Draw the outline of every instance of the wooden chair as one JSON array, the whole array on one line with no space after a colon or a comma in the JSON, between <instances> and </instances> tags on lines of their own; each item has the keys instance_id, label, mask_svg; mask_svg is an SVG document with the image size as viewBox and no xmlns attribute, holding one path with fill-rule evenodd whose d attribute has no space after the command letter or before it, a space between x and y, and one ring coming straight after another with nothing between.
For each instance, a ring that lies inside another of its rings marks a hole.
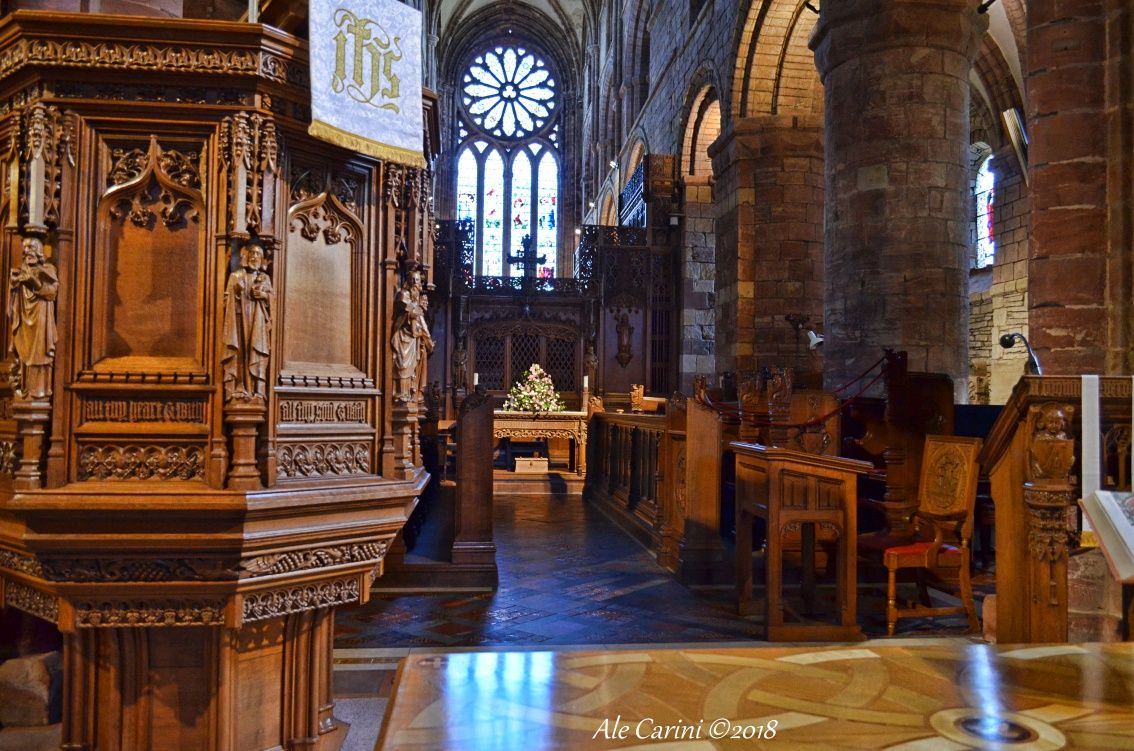
<instances>
[{"instance_id":1,"label":"wooden chair","mask_svg":"<svg viewBox=\"0 0 1134 751\"><path fill-rule=\"evenodd\" d=\"M979 467L977 459L982 443L981 439L952 436L928 435L925 440L918 493L920 506L910 519L918 536L925 538L930 528L934 537L887 548L882 555L888 574L887 632L892 637L897 618L965 614L974 633L979 627L972 595L970 572L970 544ZM896 589L897 571L906 568L916 568L921 603L904 608L897 607ZM934 588L948 589L956 581L962 607L931 607L926 584L926 575L932 576Z\"/></svg>"}]
</instances>

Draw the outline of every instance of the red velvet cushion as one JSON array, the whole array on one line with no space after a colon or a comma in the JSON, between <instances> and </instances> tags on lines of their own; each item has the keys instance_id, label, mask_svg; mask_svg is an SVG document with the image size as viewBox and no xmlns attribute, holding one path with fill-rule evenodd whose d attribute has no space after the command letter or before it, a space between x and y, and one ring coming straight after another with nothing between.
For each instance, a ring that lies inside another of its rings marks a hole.
<instances>
[{"instance_id":1,"label":"red velvet cushion","mask_svg":"<svg viewBox=\"0 0 1134 751\"><path fill-rule=\"evenodd\" d=\"M906 555L913 555L925 553L931 547L931 542L927 541L922 541L906 545L887 548L885 552L888 555L895 555L899 556ZM952 545L947 544L943 544L940 549L940 553L948 553L959 552L958 548Z\"/></svg>"}]
</instances>

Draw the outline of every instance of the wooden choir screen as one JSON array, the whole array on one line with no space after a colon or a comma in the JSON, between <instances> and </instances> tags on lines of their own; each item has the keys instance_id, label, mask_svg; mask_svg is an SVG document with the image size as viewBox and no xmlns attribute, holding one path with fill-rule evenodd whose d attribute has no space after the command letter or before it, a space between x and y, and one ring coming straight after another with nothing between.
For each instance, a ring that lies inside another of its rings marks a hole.
<instances>
[{"instance_id":1,"label":"wooden choir screen","mask_svg":"<svg viewBox=\"0 0 1134 751\"><path fill-rule=\"evenodd\" d=\"M531 362L541 362L570 401L582 392L583 376L588 377L590 394L627 394L632 384L643 384L650 395L667 396L676 382L679 279L676 246L680 235L670 228L584 227L575 256L575 276L570 278L499 277L474 275L470 223L444 222L440 224L437 285L440 311L437 316L438 345L444 353L430 376L443 384L455 404L472 386L473 372L489 390L504 391Z\"/></svg>"},{"instance_id":2,"label":"wooden choir screen","mask_svg":"<svg viewBox=\"0 0 1134 751\"><path fill-rule=\"evenodd\" d=\"M576 256L580 271L593 274L598 293L597 298L594 350L598 387L592 382L592 390L602 394L630 392L632 384L644 384L649 395L668 396L676 383L678 294L680 277L677 271L675 245L679 236L668 228L586 227Z\"/></svg>"}]
</instances>

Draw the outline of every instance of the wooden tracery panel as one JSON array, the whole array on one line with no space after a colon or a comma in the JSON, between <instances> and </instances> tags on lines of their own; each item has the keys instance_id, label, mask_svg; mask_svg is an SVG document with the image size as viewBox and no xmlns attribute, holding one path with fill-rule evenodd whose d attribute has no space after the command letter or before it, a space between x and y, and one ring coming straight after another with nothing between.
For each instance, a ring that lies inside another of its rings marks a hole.
<instances>
[{"instance_id":1,"label":"wooden tracery panel","mask_svg":"<svg viewBox=\"0 0 1134 751\"><path fill-rule=\"evenodd\" d=\"M550 373L557 389L561 391L576 391L580 385L577 381L581 358L582 339L578 330L568 325L524 320L496 320L473 325L471 333L474 369L480 378L480 384L489 390L507 390L532 363L538 363Z\"/></svg>"},{"instance_id":2,"label":"wooden tracery panel","mask_svg":"<svg viewBox=\"0 0 1134 751\"><path fill-rule=\"evenodd\" d=\"M153 368L204 371L203 314L204 273L207 265L204 220L204 140L161 137L153 133L146 138L107 135L99 138L99 157L106 175L98 205L96 249L92 259L93 292L90 366L101 372L149 371Z\"/></svg>"},{"instance_id":3,"label":"wooden tracery panel","mask_svg":"<svg viewBox=\"0 0 1134 751\"><path fill-rule=\"evenodd\" d=\"M352 290L360 280L355 278L358 269L355 261L361 238L359 223L333 194L322 194L294 205L289 212L285 273L288 307L293 312L284 331L284 369L300 372L310 369L312 363L340 365L349 370L358 371L352 339L356 328L352 321Z\"/></svg>"}]
</instances>

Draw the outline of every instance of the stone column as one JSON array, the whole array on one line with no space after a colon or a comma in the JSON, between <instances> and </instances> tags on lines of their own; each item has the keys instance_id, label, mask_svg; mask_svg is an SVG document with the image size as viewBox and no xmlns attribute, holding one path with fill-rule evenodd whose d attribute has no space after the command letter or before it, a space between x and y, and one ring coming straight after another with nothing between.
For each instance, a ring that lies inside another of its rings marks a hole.
<instances>
[{"instance_id":1,"label":"stone column","mask_svg":"<svg viewBox=\"0 0 1134 751\"><path fill-rule=\"evenodd\" d=\"M958 399L966 393L967 369L969 202L968 170L970 70L987 22L971 0L843 0L824 4L811 44L825 89L827 190L825 251L826 267L824 381L827 388L836 388L864 371L887 347L908 351L911 370L946 373L953 378Z\"/></svg>"},{"instance_id":2,"label":"stone column","mask_svg":"<svg viewBox=\"0 0 1134 751\"><path fill-rule=\"evenodd\" d=\"M1030 4L1028 14L1026 87L1028 104L1029 158L1032 211L1029 267L1029 326L1032 343L1047 374L1130 373L1132 366L1131 280L1134 242L1134 91L1134 13L1128 0L1106 0L1088 3L1060 0Z\"/></svg>"},{"instance_id":3,"label":"stone column","mask_svg":"<svg viewBox=\"0 0 1134 751\"><path fill-rule=\"evenodd\" d=\"M677 390L687 394L691 393L695 375L715 373L714 345L715 341L715 246L716 236L714 226L713 183L707 175L684 175L683 182L685 219L682 226L681 243L681 356Z\"/></svg>"},{"instance_id":4,"label":"stone column","mask_svg":"<svg viewBox=\"0 0 1134 751\"><path fill-rule=\"evenodd\" d=\"M818 354L808 349L806 334L786 319L790 315L801 316L812 328L822 328L823 259L822 252L824 187L822 122L818 116L788 115L738 119L710 148L715 177L716 227L716 367L718 372L768 366L791 366L800 374L818 373L821 366Z\"/></svg>"}]
</instances>

